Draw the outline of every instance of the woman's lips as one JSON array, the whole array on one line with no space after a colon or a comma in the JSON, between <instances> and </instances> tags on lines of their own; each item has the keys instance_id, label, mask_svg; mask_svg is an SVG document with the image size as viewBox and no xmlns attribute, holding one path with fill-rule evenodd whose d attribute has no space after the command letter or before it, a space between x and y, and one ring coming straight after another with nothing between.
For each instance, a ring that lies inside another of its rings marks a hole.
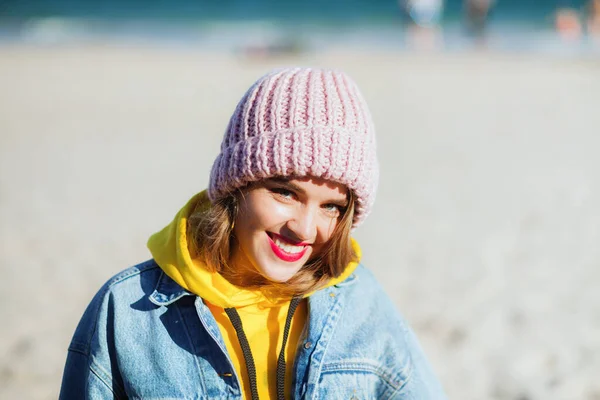
<instances>
[{"instance_id":1,"label":"woman's lips","mask_svg":"<svg viewBox=\"0 0 600 400\"><path fill-rule=\"evenodd\" d=\"M305 243L295 243L293 244L279 235L272 233L267 235L271 248L275 255L284 261L289 262L295 262L301 259L305 254L308 249L308 245ZM276 241L284 246L288 246L296 248L303 247L303 249L297 252L290 252L283 249L276 243Z\"/></svg>"}]
</instances>

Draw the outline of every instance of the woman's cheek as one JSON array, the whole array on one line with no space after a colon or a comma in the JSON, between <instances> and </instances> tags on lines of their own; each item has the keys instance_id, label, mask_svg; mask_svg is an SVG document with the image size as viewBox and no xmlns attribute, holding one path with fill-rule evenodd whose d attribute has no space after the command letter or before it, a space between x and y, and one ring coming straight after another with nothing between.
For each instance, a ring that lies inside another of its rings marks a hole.
<instances>
[{"instance_id":1,"label":"woman's cheek","mask_svg":"<svg viewBox=\"0 0 600 400\"><path fill-rule=\"evenodd\" d=\"M318 233L322 242L327 242L331 237L335 228L337 220L326 215L322 215L319 217L318 228Z\"/></svg>"},{"instance_id":2,"label":"woman's cheek","mask_svg":"<svg viewBox=\"0 0 600 400\"><path fill-rule=\"evenodd\" d=\"M293 217L293 206L279 202L275 201L272 205L270 205L266 211L268 216L269 216L276 222L283 222L288 220Z\"/></svg>"}]
</instances>

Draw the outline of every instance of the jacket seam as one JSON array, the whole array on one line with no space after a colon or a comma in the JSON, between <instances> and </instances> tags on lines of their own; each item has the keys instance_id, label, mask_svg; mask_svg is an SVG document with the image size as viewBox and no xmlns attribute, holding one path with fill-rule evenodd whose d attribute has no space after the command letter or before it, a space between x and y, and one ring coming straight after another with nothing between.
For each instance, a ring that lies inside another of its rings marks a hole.
<instances>
[{"instance_id":1,"label":"jacket seam","mask_svg":"<svg viewBox=\"0 0 600 400\"><path fill-rule=\"evenodd\" d=\"M117 399L123 399L120 395L114 391L112 385L114 382L110 378L110 384L107 380L103 375L108 376L108 373L98 364L91 360L89 367L90 372L100 380L104 385L113 395ZM119 387L122 391L124 390ZM102 374L99 372L102 371ZM97 372L96 367L98 370Z\"/></svg>"},{"instance_id":2,"label":"jacket seam","mask_svg":"<svg viewBox=\"0 0 600 400\"><path fill-rule=\"evenodd\" d=\"M401 379L394 379L393 374L388 373L382 368L367 362L352 361L354 362L337 362L328 364L323 366L321 374L323 375L338 372L357 372L372 373L380 378L394 391L403 386L408 379L408 377Z\"/></svg>"},{"instance_id":3,"label":"jacket seam","mask_svg":"<svg viewBox=\"0 0 600 400\"><path fill-rule=\"evenodd\" d=\"M391 393L389 397L388 398L389 400L393 400L396 396L402 392L402 391L410 381L412 376L412 372L411 370L411 375L407 377L407 378L403 384Z\"/></svg>"},{"instance_id":4,"label":"jacket seam","mask_svg":"<svg viewBox=\"0 0 600 400\"><path fill-rule=\"evenodd\" d=\"M129 268L133 270L128 273L124 274L120 274L116 276L108 282L107 289L111 288L116 285L134 276L139 275L150 270L160 268L153 259L151 259Z\"/></svg>"},{"instance_id":5,"label":"jacket seam","mask_svg":"<svg viewBox=\"0 0 600 400\"><path fill-rule=\"evenodd\" d=\"M85 351L78 348L73 347L69 346L68 351L71 352L80 354L86 357L89 357L89 352L85 352Z\"/></svg>"},{"instance_id":6,"label":"jacket seam","mask_svg":"<svg viewBox=\"0 0 600 400\"><path fill-rule=\"evenodd\" d=\"M395 391L391 393L389 399L392 399L404 389L409 383L412 379L414 372L414 368L413 364L412 353L409 352L408 358L408 365L405 367L408 371L406 378L402 385L399 386ZM404 332L404 338L406 338L406 329Z\"/></svg>"}]
</instances>

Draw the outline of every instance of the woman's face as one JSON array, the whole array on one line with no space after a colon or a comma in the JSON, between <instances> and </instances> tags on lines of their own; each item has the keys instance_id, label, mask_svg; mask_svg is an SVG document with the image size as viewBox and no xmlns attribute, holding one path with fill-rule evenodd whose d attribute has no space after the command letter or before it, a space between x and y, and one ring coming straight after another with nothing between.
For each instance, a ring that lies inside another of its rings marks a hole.
<instances>
[{"instance_id":1,"label":"woman's face","mask_svg":"<svg viewBox=\"0 0 600 400\"><path fill-rule=\"evenodd\" d=\"M295 275L308 260L313 258L321 252L325 244L330 238L348 203L348 189L343 185L319 178L307 177L293 179L273 178L251 185L241 198L233 232L237 242L233 250L232 265L238 268L243 267L254 269L267 279L277 282L285 282Z\"/></svg>"}]
</instances>

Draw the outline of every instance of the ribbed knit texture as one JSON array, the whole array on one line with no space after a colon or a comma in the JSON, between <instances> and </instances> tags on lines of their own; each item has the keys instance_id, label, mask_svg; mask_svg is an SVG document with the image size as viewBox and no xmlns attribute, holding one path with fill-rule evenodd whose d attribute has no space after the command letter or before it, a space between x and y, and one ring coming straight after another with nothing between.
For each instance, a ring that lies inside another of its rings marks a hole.
<instances>
[{"instance_id":1,"label":"ribbed knit texture","mask_svg":"<svg viewBox=\"0 0 600 400\"><path fill-rule=\"evenodd\" d=\"M355 193L357 199L353 227L358 226L369 213L374 202L379 173L376 152L375 132L369 110L355 83L345 74L339 71L307 68L292 68L272 71L258 80L243 96L230 120L221 145L221 151L212 167L208 192L212 202L251 182L275 176L292 177L315 176L344 184Z\"/></svg>"}]
</instances>

